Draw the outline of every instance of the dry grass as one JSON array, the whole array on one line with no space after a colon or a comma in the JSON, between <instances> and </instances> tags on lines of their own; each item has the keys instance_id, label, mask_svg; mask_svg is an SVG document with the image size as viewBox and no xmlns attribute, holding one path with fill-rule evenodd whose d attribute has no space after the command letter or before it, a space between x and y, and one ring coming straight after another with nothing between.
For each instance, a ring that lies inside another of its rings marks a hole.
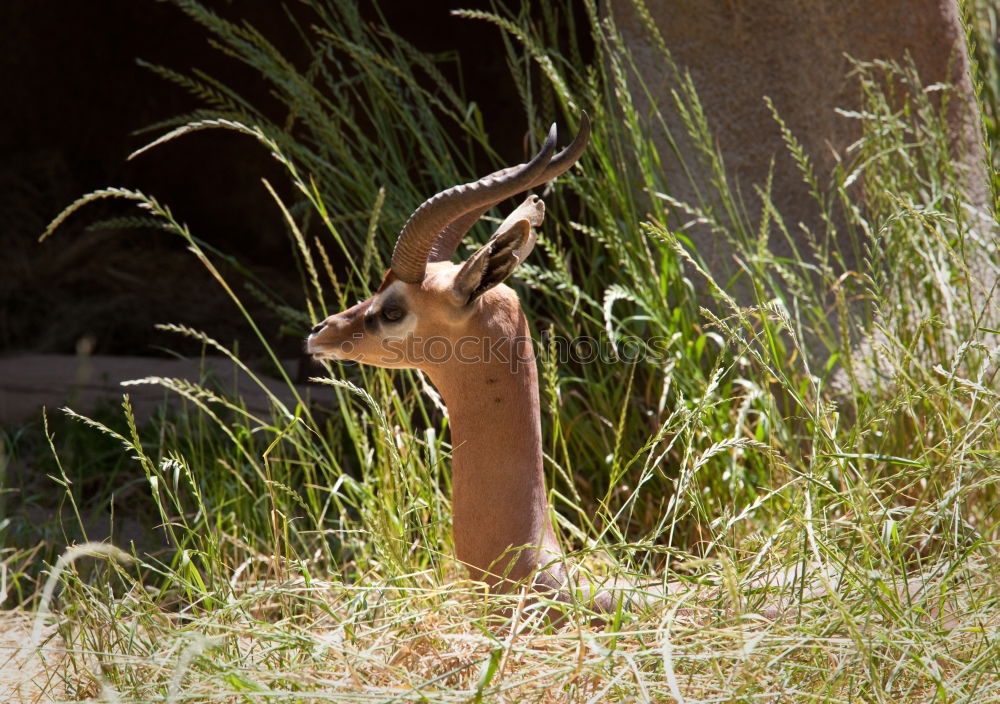
<instances>
[{"instance_id":1,"label":"dry grass","mask_svg":"<svg viewBox=\"0 0 1000 704\"><path fill-rule=\"evenodd\" d=\"M432 575L417 575L414 581L428 585L400 588L369 577L361 587L328 582L240 585L220 608L164 612L140 598L119 600L113 621L100 603L75 605L73 617L61 626L70 650L64 659L47 655L48 695L58 700L64 687L71 699L103 698L113 701L227 701L245 696L270 701L602 702L607 701L964 701L1000 701L1000 684L985 679L998 661L998 611L982 599L995 585L972 584L944 592L954 620L936 618L919 606L937 599L918 599L905 617L872 609L864 591L846 582L769 620L749 605L745 589L719 590L714 587L694 588L639 615L627 615L620 627L594 628L585 614L571 612L565 625L545 627L540 610L523 599L511 598L512 615L487 617L484 595L466 581L436 586ZM30 621L23 614L19 622L26 637ZM774 593L756 604L780 602Z\"/></svg>"},{"instance_id":2,"label":"dry grass","mask_svg":"<svg viewBox=\"0 0 1000 704\"><path fill-rule=\"evenodd\" d=\"M53 625L43 629L37 647L32 644L33 613L22 611L0 611L0 701L25 703L57 701L63 698L63 689L60 685L64 664L64 646Z\"/></svg>"},{"instance_id":3,"label":"dry grass","mask_svg":"<svg viewBox=\"0 0 1000 704\"><path fill-rule=\"evenodd\" d=\"M0 532L15 537L0 558L12 595L25 604L50 605L39 584L45 563L53 564L51 617L66 648L43 684L49 698L129 702L607 702L1000 702L1000 388L1000 343L967 277L969 249L989 232L971 232L934 97L905 66L861 65L856 76L868 96L861 139L838 174L816 176L801 153L797 161L832 217L825 239L869 255L858 271L840 272L837 251L817 244L807 261L776 261L766 243L788 232L761 188L762 232L730 231L709 212L672 200L622 81L629 59L588 1L597 59L586 68L554 52L561 15L555 4L544 29L477 12L505 32L530 125L540 111L562 112L561 127L587 108L598 128L582 162L546 197L548 224L525 275L527 314L559 336L666 341L663 356L634 363L563 364L541 357L546 467L558 526L575 560L598 574L682 582L648 611L620 614L602 629L575 606L556 627L543 622L546 605L486 596L462 577L451 556L447 422L419 375L339 365L326 370L335 381L317 403L279 397L261 383L271 409L265 414L207 386L176 379L150 379L185 401L187 410L138 428L128 398L116 414L45 425L31 437L16 430L3 438L10 454L51 476L67 517L96 506L119 511L119 485L105 477L110 466L130 492L141 492L167 550L135 554L129 564L102 557L58 561L74 521L57 524L54 539L40 545L0 518ZM274 306L295 330L364 295L383 269L397 224L429 192L462 180L454 173L484 136L474 110L442 81L434 62L389 32L362 23L350 3L309 2L323 27L302 33L313 62L304 72L280 58L257 30L225 22L190 0L175 0L219 41L268 80L295 120L271 119L210 79L161 72L203 96L209 106L158 146L196 130L229 128L267 148L284 166L300 200L274 203L288 225L291 264L302 272L302 301L293 311ZM217 255L153 196L111 187L83 196L52 223L95 201L124 198L181 240L242 320L261 357L278 357ZM737 306L668 221L683 210L745 248L737 253L759 290L751 306ZM681 82L678 97L703 154L724 174L695 95ZM240 366L244 355L187 326L165 328ZM887 77L914 87L905 112L878 92ZM761 584L766 574L794 574L804 566L816 569L810 583ZM736 213L743 205L721 177L704 187ZM854 208L849 183L878 183L880 197ZM977 265L1000 273L996 253L986 249ZM691 290L709 291L715 305L699 310ZM37 497L3 491L0 501L39 502ZM330 252L343 254L350 271L335 272ZM543 84L534 83L525 56L541 68ZM413 159L428 166L416 179L409 172ZM358 130L357 104L371 124Z\"/></svg>"}]
</instances>

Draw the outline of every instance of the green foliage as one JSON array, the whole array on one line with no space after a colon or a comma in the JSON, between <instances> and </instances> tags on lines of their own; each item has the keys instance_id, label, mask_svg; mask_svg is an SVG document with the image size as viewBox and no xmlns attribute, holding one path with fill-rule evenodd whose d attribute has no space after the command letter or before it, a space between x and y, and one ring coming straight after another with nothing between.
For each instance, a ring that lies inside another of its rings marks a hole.
<instances>
[{"instance_id":1,"label":"green foliage","mask_svg":"<svg viewBox=\"0 0 1000 704\"><path fill-rule=\"evenodd\" d=\"M168 550L85 572L66 560L58 603L60 634L71 648L64 676L71 696L93 696L107 686L129 701L239 697L294 701L334 698L392 701L408 690L423 699L662 700L684 696L750 700L759 695L874 701L922 699L984 701L996 673L1000 421L996 377L1000 349L970 267L983 266L978 217L967 214L943 119L945 87L923 88L911 66L858 62L854 71L866 101L856 115L864 134L836 174L816 174L798 140L771 108L790 152L823 215L824 232L810 233L796 261L777 260L768 243L791 237L764 184L758 185L756 215L732 191L692 83L660 51L675 80L674 104L712 177L698 185L699 202L681 203L664 182L653 134L667 128L662 114L640 115L632 66L612 23L588 0L583 4L596 56L584 66L567 5L546 2L544 23L493 13L461 12L470 21L491 21L504 38L527 124L572 128L585 109L597 126L585 157L546 196L548 218L520 288L536 330L549 332L549 353L541 355L546 465L561 532L587 568L597 573L681 576L691 589L680 611L623 616L603 633L587 629L587 614L569 609L573 625L555 633L519 630L525 620L538 626L539 609L512 601L511 629L496 629L475 586L464 583L451 555L446 421L421 375L334 365L323 391L290 407L274 396L266 419L210 385L148 378L186 400L188 410L139 430L125 398L122 425L69 415L121 447L151 497ZM301 35L311 61L296 68L250 25L232 23L190 0L174 0L225 52L259 72L287 112L272 117L211 77L151 68L204 99L205 110L173 120L151 148L203 128L235 130L258 142L284 165L298 198L287 204L268 188L287 225L291 254L302 280L301 312L288 317L299 328L366 295L381 276L398 223L430 193L470 178L473 156L489 144L476 110L444 80L438 66L385 27L364 24L353 4L306 0ZM155 199L135 190L103 189L74 202L48 229L96 198L125 197L183 240L240 312L272 359L268 337L245 311L239 290L213 266L215 254ZM704 265L678 217L728 238L754 286L752 306L739 305ZM753 614L774 594L753 585L759 573L822 564L819 596L798 581L784 621L765 625ZM612 352L606 364L560 363L555 340L586 338ZM978 43L988 140L996 137L995 56ZM208 335L172 324L169 329L255 374ZM635 338L651 342L657 354L629 360L624 345ZM860 269L843 276L846 248L862 255ZM72 500L73 483L64 471L59 482ZM24 565L23 549L4 563ZM348 262L340 277L331 260Z\"/></svg>"}]
</instances>

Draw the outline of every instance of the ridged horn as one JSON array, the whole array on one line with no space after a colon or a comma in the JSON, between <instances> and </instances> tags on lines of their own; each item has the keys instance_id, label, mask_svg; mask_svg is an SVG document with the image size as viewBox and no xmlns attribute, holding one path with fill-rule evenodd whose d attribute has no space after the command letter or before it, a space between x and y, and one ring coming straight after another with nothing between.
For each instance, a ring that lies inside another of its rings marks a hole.
<instances>
[{"instance_id":1,"label":"ridged horn","mask_svg":"<svg viewBox=\"0 0 1000 704\"><path fill-rule=\"evenodd\" d=\"M392 256L391 269L398 279L410 283L420 283L423 279L429 254L439 235L448 225L467 213L481 209L486 210L494 204L530 188L551 163L556 141L556 125L553 124L538 154L529 162L493 173L474 182L452 187L429 198L413 212L401 231Z\"/></svg>"},{"instance_id":2,"label":"ridged horn","mask_svg":"<svg viewBox=\"0 0 1000 704\"><path fill-rule=\"evenodd\" d=\"M450 260L461 242L469 230L486 212L509 196L503 196L465 213L448 224L440 231L436 240L430 251L429 260L433 262ZM543 171L525 190L530 190L551 181L566 171L579 160L587 145L591 129L591 124L587 113L582 111L579 130L571 144L555 155ZM504 172L500 171L495 176Z\"/></svg>"}]
</instances>

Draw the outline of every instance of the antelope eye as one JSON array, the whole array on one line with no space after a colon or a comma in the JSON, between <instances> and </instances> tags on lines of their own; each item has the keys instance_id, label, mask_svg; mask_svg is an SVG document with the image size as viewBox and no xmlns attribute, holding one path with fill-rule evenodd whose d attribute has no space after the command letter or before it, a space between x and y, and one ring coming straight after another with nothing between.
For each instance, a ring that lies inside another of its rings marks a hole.
<instances>
[{"instance_id":1,"label":"antelope eye","mask_svg":"<svg viewBox=\"0 0 1000 704\"><path fill-rule=\"evenodd\" d=\"M399 320L404 316L405 312L402 308L394 306L384 306L380 312L381 317L386 321L391 322L395 322Z\"/></svg>"}]
</instances>

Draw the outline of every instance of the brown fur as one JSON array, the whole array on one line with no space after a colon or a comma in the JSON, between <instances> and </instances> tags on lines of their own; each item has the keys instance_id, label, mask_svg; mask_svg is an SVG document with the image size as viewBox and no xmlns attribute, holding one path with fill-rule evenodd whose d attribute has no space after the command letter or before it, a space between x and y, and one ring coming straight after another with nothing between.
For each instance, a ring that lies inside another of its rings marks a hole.
<instances>
[{"instance_id":1,"label":"brown fur","mask_svg":"<svg viewBox=\"0 0 1000 704\"><path fill-rule=\"evenodd\" d=\"M418 317L409 339L417 341L445 337L469 361L419 359L424 350L417 343L411 350L402 345L384 349L381 344L383 334L365 330L364 316L394 281L389 274L376 295L324 321L322 329L310 338L309 351L317 356L334 356L386 367L415 367L424 371L441 394L449 411L453 452L453 527L457 556L468 568L472 577L502 589L531 575L539 566L551 565L537 577L539 584L556 588L563 580L562 566L557 561L561 554L552 526L543 472L537 374L528 325L515 293L504 284L491 288L465 307L456 303L451 293L461 266L446 263L431 263L422 285L400 283L393 291L403 293L409 314ZM399 350L412 351L413 355L398 361ZM354 346L348 353L341 347L348 342Z\"/></svg>"}]
</instances>

